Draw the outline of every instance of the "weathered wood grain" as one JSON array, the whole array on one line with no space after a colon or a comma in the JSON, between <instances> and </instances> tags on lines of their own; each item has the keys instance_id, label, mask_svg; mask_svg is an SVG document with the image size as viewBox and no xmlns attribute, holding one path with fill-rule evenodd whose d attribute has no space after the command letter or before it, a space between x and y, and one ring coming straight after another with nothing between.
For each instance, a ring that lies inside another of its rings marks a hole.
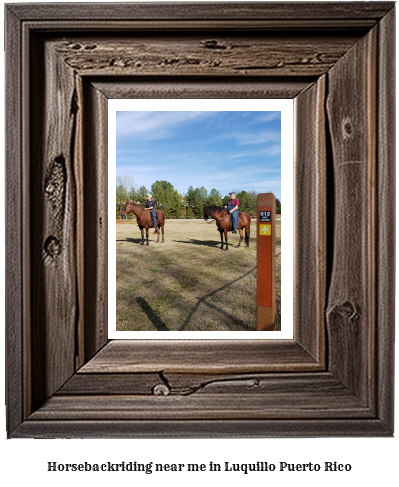
<instances>
[{"instance_id":1,"label":"weathered wood grain","mask_svg":"<svg viewBox=\"0 0 399 487\"><path fill-rule=\"evenodd\" d=\"M254 418L234 421L222 420L199 421L194 419L195 412L188 420L144 420L128 420L114 419L105 421L100 419L92 420L73 420L62 421L58 419L53 420L25 421L15 432L14 438L171 438L234 438L307 437L380 437L391 435L391 429L383 428L379 419L347 419L343 418L331 419L326 418L320 419L291 418L282 420L272 419L259 420Z\"/></svg>"},{"instance_id":2,"label":"weathered wood grain","mask_svg":"<svg viewBox=\"0 0 399 487\"><path fill-rule=\"evenodd\" d=\"M154 21L154 19L169 20L184 22L194 19L205 21L220 20L243 20L247 22L254 20L266 19L282 21L292 20L298 23L302 22L304 29L309 21L316 20L338 21L342 23L348 21L362 25L369 20L375 22L382 18L393 6L393 2L356 2L353 6L352 2L331 2L320 4L304 3L300 6L294 6L289 2L250 2L196 3L187 3L183 9L179 4L168 3L146 4L135 3L125 4L121 3L109 4L105 3L88 5L60 4L37 4L33 10L28 4L12 5L8 7L20 20L64 20L68 19L75 21L84 19L93 21L104 20L118 20L137 19Z\"/></svg>"},{"instance_id":3,"label":"weathered wood grain","mask_svg":"<svg viewBox=\"0 0 399 487\"><path fill-rule=\"evenodd\" d=\"M327 320L330 370L355 394L367 404L374 395L374 384L375 376L370 361L374 353L375 339L375 251L375 190L376 186L375 159L376 118L375 105L376 84L375 79L375 53L376 31L372 30L353 47L328 73L328 97L327 104L328 124L331 140L331 158L333 177L333 214L331 275L329 284Z\"/></svg>"},{"instance_id":4,"label":"weathered wood grain","mask_svg":"<svg viewBox=\"0 0 399 487\"><path fill-rule=\"evenodd\" d=\"M393 366L394 362L395 324L395 263L396 256L395 233L395 166L396 162L395 151L395 145L391 142L396 139L395 124L395 47L395 11L391 10L381 21L379 25L379 41L378 74L377 83L379 88L377 101L377 162L376 171L377 189L376 248L377 255L376 262L376 274L375 278L377 283L376 308L377 312L376 317L377 325L376 336L377 344L375 352L377 357L385 356L386 360L382 361L377 369L378 391L377 401L378 415L392 431L394 426L394 411L393 407L394 375Z\"/></svg>"},{"instance_id":5,"label":"weathered wood grain","mask_svg":"<svg viewBox=\"0 0 399 487\"><path fill-rule=\"evenodd\" d=\"M60 395L98 395L102 394L107 395L115 395L119 394L126 395L152 395L154 387L162 384L166 387L165 383L162 379L162 375L153 373L154 374L87 374L77 373L56 393Z\"/></svg>"},{"instance_id":6,"label":"weathered wood grain","mask_svg":"<svg viewBox=\"0 0 399 487\"><path fill-rule=\"evenodd\" d=\"M327 173L325 127L325 115L326 81L324 75L318 81L296 97L294 103L296 139L294 155L294 179L295 183L294 202L294 256L294 320L295 336L301 345L320 362L324 364L326 358L324 321L326 302L327 256L327 235L326 231L327 211Z\"/></svg>"},{"instance_id":7,"label":"weathered wood grain","mask_svg":"<svg viewBox=\"0 0 399 487\"><path fill-rule=\"evenodd\" d=\"M378 22L379 18L362 18L344 19L334 18L306 19L298 17L290 19L253 19L217 20L211 19L203 21L190 19L181 21L177 20L119 19L108 19L68 20L62 19L58 21L52 20L30 20L25 22L26 28L35 30L72 32L76 34L83 32L88 34L103 31L110 33L117 32L118 34L144 31L151 32L155 31L170 32L202 32L213 33L222 31L227 33L236 31L249 32L297 32L311 32L315 34L334 30L338 35L350 33L364 34Z\"/></svg>"},{"instance_id":8,"label":"weathered wood grain","mask_svg":"<svg viewBox=\"0 0 399 487\"><path fill-rule=\"evenodd\" d=\"M174 33L150 36L146 33L126 36L119 36L117 40L106 36L82 38L77 37L61 42L57 41L55 48L67 65L81 74L91 76L113 74L127 76L148 75L167 76L186 75L237 76L241 77L260 76L281 77L318 76L326 72L355 43L358 36L352 32L338 36L327 33L311 36L302 33L283 36L269 33L249 33L236 31L233 37L222 31L206 35L192 34L188 37L185 33L178 35Z\"/></svg>"},{"instance_id":9,"label":"weathered wood grain","mask_svg":"<svg viewBox=\"0 0 399 487\"><path fill-rule=\"evenodd\" d=\"M195 414L197 419L208 420L224 419L235 421L254 418L311 418L315 419L340 417L373 418L373 410L362 406L358 397L349 393L343 384L330 373L300 373L260 375L208 376L207 380L201 382L195 375L191 375L191 383L187 382L188 374L172 374L159 377L155 374L98 374L94 375L78 374L39 410L31 415L30 421L50 420L57 418L63 420L112 420L144 420L152 418L154 420L183 420ZM160 395L156 392L160 386L169 392ZM151 382L153 385L151 390L146 389ZM114 381L119 382L119 391Z\"/></svg>"},{"instance_id":10,"label":"weathered wood grain","mask_svg":"<svg viewBox=\"0 0 399 487\"><path fill-rule=\"evenodd\" d=\"M75 334L74 338L75 348L75 370L83 363L84 357L82 352L84 349L84 344L85 306L86 308L84 287L85 277L84 265L85 259L84 252L85 248L84 235L84 206L80 203L85 200L84 165L85 132L83 124L83 114L81 109L83 105L83 79L75 75L74 77L75 91L75 100L74 102L76 106L74 134L71 153L73 161L72 171L75 188L75 251L76 267L76 305L77 311L75 323Z\"/></svg>"},{"instance_id":11,"label":"weathered wood grain","mask_svg":"<svg viewBox=\"0 0 399 487\"><path fill-rule=\"evenodd\" d=\"M6 137L5 156L7 162L5 176L7 183L5 194L5 200L8 208L13 209L5 213L6 235L5 248L6 252L5 261L5 274L7 283L5 287L6 297L6 368L7 372L6 395L8 405L7 410L7 421L10 432L20 424L24 416L24 388L24 369L27 365L25 361L21 361L23 354L24 326L28 325L26 312L27 300L26 272L29 272L29 265L26 259L28 252L28 235L29 227L26 207L21 202L26 176L27 167L23 163L23 148L20 143L22 136L22 107L21 64L12 62L13 58L18 58L21 49L22 39L17 18L10 10L5 10L6 24L5 48L8 54L5 65L5 69L8 74L6 84L7 97L5 107L5 116L8 124L15 129Z\"/></svg>"},{"instance_id":12,"label":"weathered wood grain","mask_svg":"<svg viewBox=\"0 0 399 487\"><path fill-rule=\"evenodd\" d=\"M197 77L160 77L125 76L116 78L108 77L91 77L91 85L102 93L108 99L128 98L132 99L141 98L163 98L172 99L185 98L189 99L202 98L218 98L222 96L226 98L258 98L262 99L289 98L294 98L314 82L313 78L279 78L259 77L251 79L245 78L223 78L223 87L218 79Z\"/></svg>"},{"instance_id":13,"label":"weathered wood grain","mask_svg":"<svg viewBox=\"0 0 399 487\"><path fill-rule=\"evenodd\" d=\"M320 370L320 364L303 348L296 342L289 340L244 340L240 341L232 340L169 340L163 341L155 340L151 341L135 340L112 340L79 370L83 373L96 373L117 372L121 373L158 372L168 373L172 372L224 374L229 373L257 372L281 370Z\"/></svg>"},{"instance_id":14,"label":"weathered wood grain","mask_svg":"<svg viewBox=\"0 0 399 487\"><path fill-rule=\"evenodd\" d=\"M256 419L281 419L300 418L307 419L366 418L373 418L373 412L368 408L361 405L359 399L335 383L328 388L305 390L294 387L292 391L276 392L271 391L252 393L253 385L247 385L246 390L242 387L226 386L226 392L207 391L207 387L199 393L188 395L165 395L161 396L135 395L96 395L54 396L30 416L29 420L34 421L58 419L63 420L121 420L126 419L135 420L139 419L144 420L183 420L195 417L199 420L218 420L223 419L233 421ZM232 394L236 394L236 399L232 402ZM295 381L287 381L290 386Z\"/></svg>"},{"instance_id":15,"label":"weathered wood grain","mask_svg":"<svg viewBox=\"0 0 399 487\"><path fill-rule=\"evenodd\" d=\"M72 375L75 369L75 332L79 310L77 301L76 232L76 189L74 157L78 103L74 76L70 69L48 45L43 47L39 41L35 46L36 61L31 73L31 158L35 163L35 170L31 172L32 184L32 195L30 211L32 232L32 316L31 345L33 404L38 404L51 395ZM55 80L44 87L42 79Z\"/></svg>"},{"instance_id":16,"label":"weathered wood grain","mask_svg":"<svg viewBox=\"0 0 399 487\"><path fill-rule=\"evenodd\" d=\"M84 287L85 307L83 337L84 335L84 349L80 366L84 363L98 351L108 340L108 178L108 109L107 100L100 90L95 89L91 83L86 83L84 87L84 131L85 135L84 154L84 198L79 202L84 208L84 270L85 276Z\"/></svg>"},{"instance_id":17,"label":"weathered wood grain","mask_svg":"<svg viewBox=\"0 0 399 487\"><path fill-rule=\"evenodd\" d=\"M239 373L230 375L226 374L182 373L165 372L159 373L95 373L97 374L78 372L56 393L57 396L70 395L120 395L127 396L176 395L185 396L195 394L226 394L235 395L243 393L255 396L286 394L288 390L296 394L306 391L310 394L314 392L329 395L346 395L346 390L342 383L328 372L315 374L309 372L252 374ZM331 401L326 396L326 405Z\"/></svg>"},{"instance_id":18,"label":"weathered wood grain","mask_svg":"<svg viewBox=\"0 0 399 487\"><path fill-rule=\"evenodd\" d=\"M305 390L309 392L314 391L332 393L345 393L343 385L327 372L314 373L304 372L284 373L244 374L224 375L177 373L168 373L162 374L163 381L164 379L170 389L170 394L187 395L195 393L222 393L235 395L242 392L255 394L278 394L285 393L288 389L299 393Z\"/></svg>"}]
</instances>

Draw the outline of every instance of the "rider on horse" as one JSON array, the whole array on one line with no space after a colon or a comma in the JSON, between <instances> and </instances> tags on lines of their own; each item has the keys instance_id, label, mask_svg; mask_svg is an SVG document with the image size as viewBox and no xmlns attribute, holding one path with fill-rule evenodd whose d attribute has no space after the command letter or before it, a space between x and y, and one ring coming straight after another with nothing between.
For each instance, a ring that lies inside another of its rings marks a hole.
<instances>
[{"instance_id":1,"label":"rider on horse","mask_svg":"<svg viewBox=\"0 0 399 487\"><path fill-rule=\"evenodd\" d=\"M147 210L151 212L153 222L153 226L156 228L157 219L156 212L156 203L151 194L147 194L147 200L145 204L145 210Z\"/></svg>"},{"instance_id":2,"label":"rider on horse","mask_svg":"<svg viewBox=\"0 0 399 487\"><path fill-rule=\"evenodd\" d=\"M227 211L231 214L233 226L233 230L232 233L237 233L237 229L239 208L239 201L236 197L236 193L232 192L230 194L229 192L230 198L230 199L227 204Z\"/></svg>"}]
</instances>

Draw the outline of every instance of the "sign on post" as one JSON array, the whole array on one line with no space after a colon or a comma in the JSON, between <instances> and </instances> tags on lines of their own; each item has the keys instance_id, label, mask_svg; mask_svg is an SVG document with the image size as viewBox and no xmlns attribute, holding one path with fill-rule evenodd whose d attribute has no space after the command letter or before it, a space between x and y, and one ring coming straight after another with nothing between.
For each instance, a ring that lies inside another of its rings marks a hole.
<instances>
[{"instance_id":1,"label":"sign on post","mask_svg":"<svg viewBox=\"0 0 399 487\"><path fill-rule=\"evenodd\" d=\"M276 201L275 196L271 193L262 193L257 195L257 299L257 331L275 331L276 304L275 277L275 217Z\"/></svg>"}]
</instances>

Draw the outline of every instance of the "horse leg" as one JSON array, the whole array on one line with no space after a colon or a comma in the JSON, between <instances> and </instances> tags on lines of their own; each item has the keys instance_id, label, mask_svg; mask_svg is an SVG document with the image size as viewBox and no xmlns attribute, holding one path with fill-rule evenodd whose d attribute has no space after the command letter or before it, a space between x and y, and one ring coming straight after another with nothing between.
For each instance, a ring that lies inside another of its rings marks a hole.
<instances>
[{"instance_id":1,"label":"horse leg","mask_svg":"<svg viewBox=\"0 0 399 487\"><path fill-rule=\"evenodd\" d=\"M219 230L221 239L221 245L220 249L224 250L223 249L224 244L223 241L223 231L221 230Z\"/></svg>"},{"instance_id":2,"label":"horse leg","mask_svg":"<svg viewBox=\"0 0 399 487\"><path fill-rule=\"evenodd\" d=\"M155 243L159 243L160 225L158 228L157 226L155 233L157 233L158 239L157 237L157 242Z\"/></svg>"},{"instance_id":3,"label":"horse leg","mask_svg":"<svg viewBox=\"0 0 399 487\"><path fill-rule=\"evenodd\" d=\"M239 229L239 233L240 237L239 244L238 242L237 248L239 248L241 244L243 237L243 233L242 229Z\"/></svg>"},{"instance_id":4,"label":"horse leg","mask_svg":"<svg viewBox=\"0 0 399 487\"><path fill-rule=\"evenodd\" d=\"M150 228L146 227L146 246L149 246L149 229Z\"/></svg>"},{"instance_id":5,"label":"horse leg","mask_svg":"<svg viewBox=\"0 0 399 487\"><path fill-rule=\"evenodd\" d=\"M161 225L162 233L162 242L160 243L164 243L164 224Z\"/></svg>"},{"instance_id":6,"label":"horse leg","mask_svg":"<svg viewBox=\"0 0 399 487\"><path fill-rule=\"evenodd\" d=\"M227 227L224 231L225 239L226 244L225 242L226 248L223 250L228 251L228 245L227 232Z\"/></svg>"},{"instance_id":7,"label":"horse leg","mask_svg":"<svg viewBox=\"0 0 399 487\"><path fill-rule=\"evenodd\" d=\"M245 227L245 234L246 248L250 247L249 246L250 231L250 227L248 226L249 227Z\"/></svg>"},{"instance_id":8,"label":"horse leg","mask_svg":"<svg viewBox=\"0 0 399 487\"><path fill-rule=\"evenodd\" d=\"M142 238L142 242L140 244L142 247L144 244L144 228L140 228Z\"/></svg>"}]
</instances>

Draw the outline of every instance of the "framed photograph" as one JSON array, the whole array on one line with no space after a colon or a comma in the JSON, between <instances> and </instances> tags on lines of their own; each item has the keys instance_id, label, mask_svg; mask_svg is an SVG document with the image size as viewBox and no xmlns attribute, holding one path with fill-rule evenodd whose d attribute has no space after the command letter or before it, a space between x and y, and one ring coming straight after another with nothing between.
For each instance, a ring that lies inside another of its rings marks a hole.
<instances>
[{"instance_id":1,"label":"framed photograph","mask_svg":"<svg viewBox=\"0 0 399 487\"><path fill-rule=\"evenodd\" d=\"M7 202L14 210L6 214L7 421L9 438L241 437L302 436L393 436L393 421L395 136L394 91L395 6L393 2L279 3L222 3L158 4L30 4L6 5L6 164ZM231 100L264 101L272 99L294 100L292 228L293 240L293 288L292 339L108 339L109 194L108 107L109 100Z\"/></svg>"},{"instance_id":2,"label":"framed photograph","mask_svg":"<svg viewBox=\"0 0 399 487\"><path fill-rule=\"evenodd\" d=\"M125 100L108 100L109 141L108 170L109 188L117 188L108 193L109 202L108 217L108 338L116 339L293 339L293 100L225 99L159 99ZM267 192L273 193L279 206L276 222L276 320L274 333L253 333L257 327L257 194ZM221 226L228 223L227 213L222 213L233 189L239 201L239 211L242 215L237 234L228 233L228 253L221 252L221 239L215 217ZM149 199L148 192L164 216L158 235L150 227L148 247L145 228L141 234L138 224L143 215L141 208ZM218 216L204 219L205 205ZM287 203L283 224L281 214L281 199ZM129 207L129 213L124 213L125 201L139 206Z\"/></svg>"}]
</instances>

